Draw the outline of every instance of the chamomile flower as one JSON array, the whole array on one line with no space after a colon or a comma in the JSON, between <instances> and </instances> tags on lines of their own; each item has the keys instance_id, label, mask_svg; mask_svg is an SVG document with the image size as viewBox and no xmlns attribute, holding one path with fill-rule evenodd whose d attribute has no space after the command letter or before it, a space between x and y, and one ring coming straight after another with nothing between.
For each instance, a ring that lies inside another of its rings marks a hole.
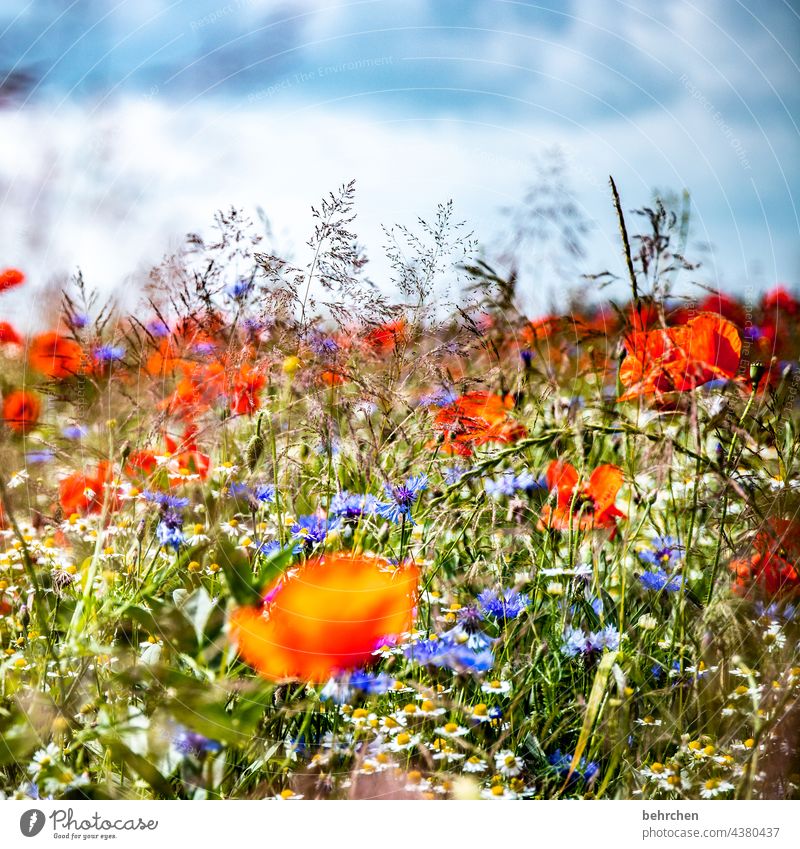
<instances>
[{"instance_id":1,"label":"chamomile flower","mask_svg":"<svg viewBox=\"0 0 800 849\"><path fill-rule=\"evenodd\" d=\"M495 767L498 773L505 777L514 777L520 774L524 766L524 761L510 750L505 749L495 754Z\"/></svg>"},{"instance_id":2,"label":"chamomile flower","mask_svg":"<svg viewBox=\"0 0 800 849\"><path fill-rule=\"evenodd\" d=\"M733 784L720 778L712 778L705 781L700 788L700 794L702 798L709 799L728 792L734 789Z\"/></svg>"},{"instance_id":3,"label":"chamomile flower","mask_svg":"<svg viewBox=\"0 0 800 849\"><path fill-rule=\"evenodd\" d=\"M512 687L510 682L497 679L493 679L493 680L486 682L481 685L482 692L493 695L508 695L511 691Z\"/></svg>"}]
</instances>

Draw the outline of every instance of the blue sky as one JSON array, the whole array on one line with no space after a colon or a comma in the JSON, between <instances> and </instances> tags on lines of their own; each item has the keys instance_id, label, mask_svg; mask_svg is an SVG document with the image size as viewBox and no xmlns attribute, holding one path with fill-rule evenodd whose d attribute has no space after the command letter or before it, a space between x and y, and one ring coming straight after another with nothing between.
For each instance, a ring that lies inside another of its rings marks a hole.
<instances>
[{"instance_id":1,"label":"blue sky","mask_svg":"<svg viewBox=\"0 0 800 849\"><path fill-rule=\"evenodd\" d=\"M800 284L800 216L797 207L800 25L796 3L782 2L606 0L536 3L501 0L359 0L355 2L268 2L264 0L5 0L0 9L0 69L31 78L0 110L0 250L8 260L31 261L39 276L79 264L105 279L125 274L131 265L155 259L179 233L204 226L218 204L262 205L290 244L302 244L308 206L329 189L352 176L358 180L361 232L378 254L381 223L412 222L449 197L486 243L503 227L498 208L518 202L531 175L531 160L556 143L564 152L581 209L593 225L584 271L621 270L606 179L613 172L629 208L647 203L654 188L692 191L695 240L714 245L701 274L704 282L760 289L778 280ZM44 251L31 220L47 199L51 224Z\"/></svg>"}]
</instances>

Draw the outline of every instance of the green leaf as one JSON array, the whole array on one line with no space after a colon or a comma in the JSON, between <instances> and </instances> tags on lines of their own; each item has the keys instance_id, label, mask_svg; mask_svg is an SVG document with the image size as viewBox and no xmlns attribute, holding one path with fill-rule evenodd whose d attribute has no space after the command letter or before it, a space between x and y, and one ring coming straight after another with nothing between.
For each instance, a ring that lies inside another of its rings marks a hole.
<instances>
[{"instance_id":1,"label":"green leaf","mask_svg":"<svg viewBox=\"0 0 800 849\"><path fill-rule=\"evenodd\" d=\"M171 785L155 766L141 756L134 752L118 738L108 734L99 734L98 738L102 745L111 751L113 757L121 761L135 772L150 785L153 790L164 798L174 798L174 791Z\"/></svg>"},{"instance_id":2,"label":"green leaf","mask_svg":"<svg viewBox=\"0 0 800 849\"><path fill-rule=\"evenodd\" d=\"M40 737L30 723L25 722L3 732L0 736L0 765L16 764L25 761L34 749L41 745Z\"/></svg>"},{"instance_id":3,"label":"green leaf","mask_svg":"<svg viewBox=\"0 0 800 849\"><path fill-rule=\"evenodd\" d=\"M618 655L618 651L610 651L604 653L597 669L587 705L583 723L567 776L560 792L565 789L573 773L578 766L590 738L592 730L605 694L607 679Z\"/></svg>"},{"instance_id":4,"label":"green leaf","mask_svg":"<svg viewBox=\"0 0 800 849\"><path fill-rule=\"evenodd\" d=\"M294 546L290 544L288 547L279 550L263 560L258 572L257 586L259 590L259 594L265 588L272 583L284 572L291 562L294 554Z\"/></svg>"},{"instance_id":5,"label":"green leaf","mask_svg":"<svg viewBox=\"0 0 800 849\"><path fill-rule=\"evenodd\" d=\"M254 585L254 579L252 567L246 555L229 541L223 540L218 545L216 551L216 561L222 569L231 594L238 603L244 605L255 606L259 604L261 600L259 589Z\"/></svg>"}]
</instances>

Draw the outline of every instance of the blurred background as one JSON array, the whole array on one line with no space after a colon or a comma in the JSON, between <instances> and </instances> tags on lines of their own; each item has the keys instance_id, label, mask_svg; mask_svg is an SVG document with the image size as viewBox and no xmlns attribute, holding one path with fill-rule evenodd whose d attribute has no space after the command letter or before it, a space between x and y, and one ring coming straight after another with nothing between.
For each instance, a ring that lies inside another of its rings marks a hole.
<instances>
[{"instance_id":1,"label":"blurred background","mask_svg":"<svg viewBox=\"0 0 800 849\"><path fill-rule=\"evenodd\" d=\"M184 233L208 229L216 209L234 206L269 220L275 242L287 253L300 254L313 226L309 207L345 181L357 180L357 229L378 286L389 286L382 227L434 218L437 204L453 198L455 219L464 220L493 264L516 252L522 298L532 314L564 299L570 289L595 294L581 273L624 272L607 178L613 173L627 210L650 204L656 190L679 205L683 190L691 192L691 235L686 254L704 264L689 278L742 293L800 280L800 217L797 210L800 18L797 4L786 0L547 0L355 0L348 2L249 0L2 0L0 21L0 265L24 268L33 288L45 288L81 269L88 284L131 294L150 265L178 246ZM5 299L3 311L37 311L36 302L22 289Z\"/></svg>"}]
</instances>

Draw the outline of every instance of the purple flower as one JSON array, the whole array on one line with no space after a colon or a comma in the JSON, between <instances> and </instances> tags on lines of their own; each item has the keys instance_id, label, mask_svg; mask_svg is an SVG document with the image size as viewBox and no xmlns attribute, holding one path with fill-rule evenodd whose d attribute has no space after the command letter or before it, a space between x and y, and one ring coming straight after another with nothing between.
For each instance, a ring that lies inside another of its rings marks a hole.
<instances>
[{"instance_id":1,"label":"purple flower","mask_svg":"<svg viewBox=\"0 0 800 849\"><path fill-rule=\"evenodd\" d=\"M217 752L221 750L222 746L218 741L208 738L201 734L182 727L173 737L173 742L177 750L185 755L189 755L200 756L208 752Z\"/></svg>"},{"instance_id":2,"label":"purple flower","mask_svg":"<svg viewBox=\"0 0 800 849\"><path fill-rule=\"evenodd\" d=\"M74 424L66 426L62 429L62 437L69 439L80 439L87 435L88 429L81 425Z\"/></svg>"},{"instance_id":3,"label":"purple flower","mask_svg":"<svg viewBox=\"0 0 800 849\"><path fill-rule=\"evenodd\" d=\"M427 488L428 476L424 474L419 476L409 477L404 484L397 486L385 485L385 491L389 500L378 505L377 510L378 515L391 521L397 525L404 518L414 524L411 514L411 508L418 498L421 492Z\"/></svg>"},{"instance_id":4,"label":"purple flower","mask_svg":"<svg viewBox=\"0 0 800 849\"><path fill-rule=\"evenodd\" d=\"M640 559L649 564L661 568L665 567L669 568L682 559L684 548L677 540L670 536L652 538L650 547L639 552Z\"/></svg>"},{"instance_id":5,"label":"purple flower","mask_svg":"<svg viewBox=\"0 0 800 849\"><path fill-rule=\"evenodd\" d=\"M92 354L95 360L100 363L106 363L117 362L123 359L125 354L125 350L122 346L102 345L93 350Z\"/></svg>"}]
</instances>

